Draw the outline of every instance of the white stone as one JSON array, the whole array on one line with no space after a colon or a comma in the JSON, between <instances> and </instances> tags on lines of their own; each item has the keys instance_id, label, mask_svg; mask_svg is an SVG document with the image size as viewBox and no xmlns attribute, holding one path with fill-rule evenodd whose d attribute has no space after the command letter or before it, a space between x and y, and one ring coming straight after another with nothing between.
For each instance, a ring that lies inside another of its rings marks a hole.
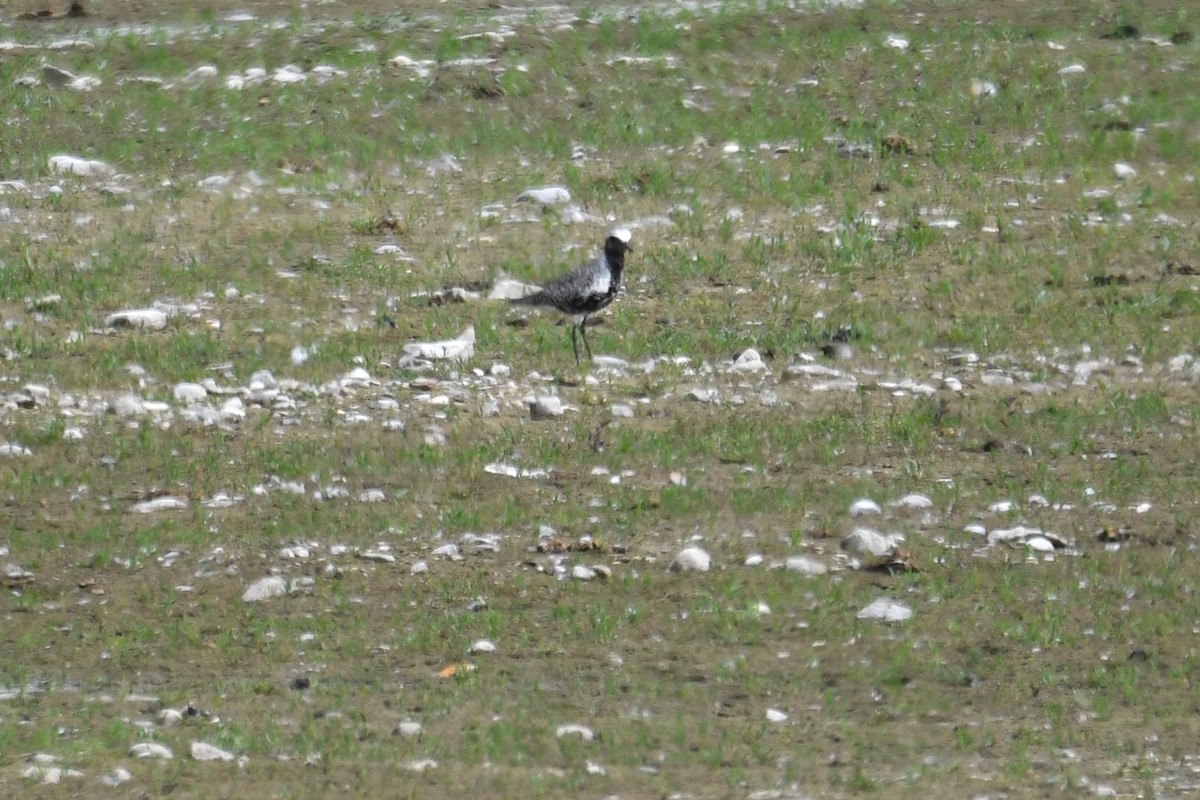
<instances>
[{"instance_id":1,"label":"white stone","mask_svg":"<svg viewBox=\"0 0 1200 800\"><path fill-rule=\"evenodd\" d=\"M208 743L197 741L193 741L190 746L190 754L193 759L197 761L234 761L234 754Z\"/></svg>"},{"instance_id":2,"label":"white stone","mask_svg":"<svg viewBox=\"0 0 1200 800\"><path fill-rule=\"evenodd\" d=\"M132 779L132 775L128 770L118 767L100 777L100 782L105 785L111 787L116 787Z\"/></svg>"},{"instance_id":3,"label":"white stone","mask_svg":"<svg viewBox=\"0 0 1200 800\"><path fill-rule=\"evenodd\" d=\"M886 622L901 622L910 619L913 612L909 607L891 598L881 596L858 612L856 618L862 620L874 620Z\"/></svg>"},{"instance_id":4,"label":"white stone","mask_svg":"<svg viewBox=\"0 0 1200 800\"><path fill-rule=\"evenodd\" d=\"M474 642L469 649L470 654L491 653L496 652L496 646L492 641L485 639L481 639Z\"/></svg>"},{"instance_id":5,"label":"white stone","mask_svg":"<svg viewBox=\"0 0 1200 800\"><path fill-rule=\"evenodd\" d=\"M1121 180L1127 180L1137 177L1137 172L1135 168L1128 164L1123 162L1118 162L1113 165L1113 170L1116 177Z\"/></svg>"},{"instance_id":6,"label":"white stone","mask_svg":"<svg viewBox=\"0 0 1200 800\"><path fill-rule=\"evenodd\" d=\"M68 155L56 155L49 158L48 164L51 171L58 174L70 174L83 177L96 176L111 176L115 171L112 167L103 161L86 159Z\"/></svg>"},{"instance_id":7,"label":"white stone","mask_svg":"<svg viewBox=\"0 0 1200 800\"><path fill-rule=\"evenodd\" d=\"M751 348L742 352L733 363L733 369L738 372L745 373L750 373L764 371L767 367L757 350Z\"/></svg>"},{"instance_id":8,"label":"white stone","mask_svg":"<svg viewBox=\"0 0 1200 800\"><path fill-rule=\"evenodd\" d=\"M531 419L538 420L546 419L563 415L565 408L560 398L556 396L539 397L529 402L530 413Z\"/></svg>"},{"instance_id":9,"label":"white stone","mask_svg":"<svg viewBox=\"0 0 1200 800\"><path fill-rule=\"evenodd\" d=\"M251 584L242 595L243 602L256 602L284 595L287 593L287 582L280 576L269 576L260 579Z\"/></svg>"},{"instance_id":10,"label":"white stone","mask_svg":"<svg viewBox=\"0 0 1200 800\"><path fill-rule=\"evenodd\" d=\"M611 411L614 417L621 418L634 418L634 410L632 406L625 404L615 404L611 407Z\"/></svg>"},{"instance_id":11,"label":"white stone","mask_svg":"<svg viewBox=\"0 0 1200 800\"><path fill-rule=\"evenodd\" d=\"M144 514L155 513L161 511L176 510L180 510L188 508L188 503L186 499L170 495L162 496L139 502L133 505L130 510L134 513Z\"/></svg>"},{"instance_id":12,"label":"white stone","mask_svg":"<svg viewBox=\"0 0 1200 800\"><path fill-rule=\"evenodd\" d=\"M909 45L909 41L901 36L890 34L885 38L884 43L886 47L903 51L908 49Z\"/></svg>"},{"instance_id":13,"label":"white stone","mask_svg":"<svg viewBox=\"0 0 1200 800\"><path fill-rule=\"evenodd\" d=\"M859 560L863 566L876 566L888 560L892 555L897 545L905 540L902 534L883 534L872 529L859 527L853 531L842 540L841 545L842 549L853 557Z\"/></svg>"},{"instance_id":14,"label":"white stone","mask_svg":"<svg viewBox=\"0 0 1200 800\"><path fill-rule=\"evenodd\" d=\"M559 186L544 187L526 190L517 197L518 201L532 201L545 205L565 204L571 202L571 195L566 188Z\"/></svg>"},{"instance_id":15,"label":"white stone","mask_svg":"<svg viewBox=\"0 0 1200 800\"><path fill-rule=\"evenodd\" d=\"M829 571L827 565L815 559L805 556L792 556L787 559L785 563L785 569L797 573L808 576L817 576L826 574Z\"/></svg>"},{"instance_id":16,"label":"white stone","mask_svg":"<svg viewBox=\"0 0 1200 800\"><path fill-rule=\"evenodd\" d=\"M422 731L422 727L420 723L412 721L402 721L396 724L394 731L394 735L409 738L421 736Z\"/></svg>"},{"instance_id":17,"label":"white stone","mask_svg":"<svg viewBox=\"0 0 1200 800\"><path fill-rule=\"evenodd\" d=\"M464 330L459 336L453 339L433 342L412 342L404 345L403 351L408 360L422 359L431 360L465 360L471 358L474 354L476 337L473 325Z\"/></svg>"},{"instance_id":18,"label":"white stone","mask_svg":"<svg viewBox=\"0 0 1200 800\"><path fill-rule=\"evenodd\" d=\"M679 552L669 565L669 570L673 572L708 572L711 566L711 558L708 553L697 547L689 547Z\"/></svg>"},{"instance_id":19,"label":"white stone","mask_svg":"<svg viewBox=\"0 0 1200 800\"><path fill-rule=\"evenodd\" d=\"M173 390L173 396L177 402L188 404L202 402L207 399L207 391L198 383L183 382L176 385Z\"/></svg>"},{"instance_id":20,"label":"white stone","mask_svg":"<svg viewBox=\"0 0 1200 800\"><path fill-rule=\"evenodd\" d=\"M906 495L892 502L891 505L894 507L918 510L932 509L933 503L931 499L923 495L914 493Z\"/></svg>"},{"instance_id":21,"label":"white stone","mask_svg":"<svg viewBox=\"0 0 1200 800\"><path fill-rule=\"evenodd\" d=\"M571 577L576 580L587 581L595 579L597 575L596 571L590 567L583 565L574 565L572 568Z\"/></svg>"},{"instance_id":22,"label":"white stone","mask_svg":"<svg viewBox=\"0 0 1200 800\"><path fill-rule=\"evenodd\" d=\"M788 715L783 711L773 708L768 708L766 712L766 717L769 722L776 723L780 723L784 722L788 719Z\"/></svg>"},{"instance_id":23,"label":"white stone","mask_svg":"<svg viewBox=\"0 0 1200 800\"><path fill-rule=\"evenodd\" d=\"M187 83L199 83L214 78L218 75L218 70L216 66L207 64L196 67L182 79Z\"/></svg>"},{"instance_id":24,"label":"white stone","mask_svg":"<svg viewBox=\"0 0 1200 800\"><path fill-rule=\"evenodd\" d=\"M405 763L403 768L408 771L417 772L424 772L438 767L438 762L433 759L426 758L412 761Z\"/></svg>"},{"instance_id":25,"label":"white stone","mask_svg":"<svg viewBox=\"0 0 1200 800\"><path fill-rule=\"evenodd\" d=\"M1082 74L1086 72L1086 67L1082 64L1073 64L1062 68L1058 72L1059 75L1067 76L1066 75Z\"/></svg>"},{"instance_id":26,"label":"white stone","mask_svg":"<svg viewBox=\"0 0 1200 800\"><path fill-rule=\"evenodd\" d=\"M167 760L173 759L173 753L169 748L162 744L151 742L142 742L133 745L129 752L131 756L138 758L155 758Z\"/></svg>"},{"instance_id":27,"label":"white stone","mask_svg":"<svg viewBox=\"0 0 1200 800\"><path fill-rule=\"evenodd\" d=\"M30 449L17 444L4 442L0 444L0 456L19 457L25 457L33 454Z\"/></svg>"},{"instance_id":28,"label":"white stone","mask_svg":"<svg viewBox=\"0 0 1200 800\"><path fill-rule=\"evenodd\" d=\"M850 517L856 517L870 515L877 515L882 513L882 510L878 503L869 499L861 499L853 502L850 506L849 511Z\"/></svg>"},{"instance_id":29,"label":"white stone","mask_svg":"<svg viewBox=\"0 0 1200 800\"><path fill-rule=\"evenodd\" d=\"M164 311L153 308L135 309L116 312L107 316L104 323L105 327L122 327L139 329L160 330L167 328L168 316Z\"/></svg>"},{"instance_id":30,"label":"white stone","mask_svg":"<svg viewBox=\"0 0 1200 800\"><path fill-rule=\"evenodd\" d=\"M594 740L594 733L592 729L586 726L579 724L564 724L557 727L556 732L556 738L563 738L570 735L577 735L581 737L583 741L590 742Z\"/></svg>"}]
</instances>

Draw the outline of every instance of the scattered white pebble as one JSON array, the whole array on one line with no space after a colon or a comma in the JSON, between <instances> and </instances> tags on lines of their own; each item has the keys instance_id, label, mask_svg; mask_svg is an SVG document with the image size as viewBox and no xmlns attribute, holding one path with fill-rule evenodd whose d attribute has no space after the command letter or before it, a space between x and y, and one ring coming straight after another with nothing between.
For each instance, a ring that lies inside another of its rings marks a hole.
<instances>
[{"instance_id":1,"label":"scattered white pebble","mask_svg":"<svg viewBox=\"0 0 1200 800\"><path fill-rule=\"evenodd\" d=\"M1057 74L1065 76L1067 75L1082 74L1086 72L1086 67L1082 64L1073 64L1064 67L1059 70Z\"/></svg>"},{"instance_id":2,"label":"scattered white pebble","mask_svg":"<svg viewBox=\"0 0 1200 800\"><path fill-rule=\"evenodd\" d=\"M766 712L766 717L769 722L776 723L780 723L784 722L788 719L788 715L783 711L773 708L768 708Z\"/></svg>"},{"instance_id":3,"label":"scattered white pebble","mask_svg":"<svg viewBox=\"0 0 1200 800\"><path fill-rule=\"evenodd\" d=\"M551 186L547 187L537 188L527 190L518 195L518 201L531 201L545 205L565 204L571 202L571 195L566 188L559 186Z\"/></svg>"},{"instance_id":4,"label":"scattered white pebble","mask_svg":"<svg viewBox=\"0 0 1200 800\"><path fill-rule=\"evenodd\" d=\"M171 750L164 745L153 742L142 742L133 745L130 750L130 755L136 758L155 758L167 760L173 759L173 754Z\"/></svg>"},{"instance_id":5,"label":"scattered white pebble","mask_svg":"<svg viewBox=\"0 0 1200 800\"><path fill-rule=\"evenodd\" d=\"M1135 168L1128 164L1123 162L1118 162L1113 165L1113 170L1116 177L1121 180L1127 180L1137 177L1137 172Z\"/></svg>"},{"instance_id":6,"label":"scattered white pebble","mask_svg":"<svg viewBox=\"0 0 1200 800\"><path fill-rule=\"evenodd\" d=\"M851 517L882 514L882 510L878 503L869 499L860 499L852 503L849 509L849 513Z\"/></svg>"},{"instance_id":7,"label":"scattered white pebble","mask_svg":"<svg viewBox=\"0 0 1200 800\"><path fill-rule=\"evenodd\" d=\"M888 597L880 597L858 612L856 618L862 620L873 620L887 622L900 622L908 620L913 615L911 608L900 602Z\"/></svg>"},{"instance_id":8,"label":"scattered white pebble","mask_svg":"<svg viewBox=\"0 0 1200 800\"><path fill-rule=\"evenodd\" d=\"M669 570L673 572L708 572L711 566L711 558L708 553L698 547L689 547L679 552L669 565Z\"/></svg>"},{"instance_id":9,"label":"scattered white pebble","mask_svg":"<svg viewBox=\"0 0 1200 800\"><path fill-rule=\"evenodd\" d=\"M933 504L931 499L923 495L914 493L906 495L894 501L890 504L894 507L917 510L922 510L932 508Z\"/></svg>"},{"instance_id":10,"label":"scattered white pebble","mask_svg":"<svg viewBox=\"0 0 1200 800\"><path fill-rule=\"evenodd\" d=\"M488 653L492 653L496 652L496 646L492 641L485 639L481 639L474 642L469 649L470 654Z\"/></svg>"},{"instance_id":11,"label":"scattered white pebble","mask_svg":"<svg viewBox=\"0 0 1200 800\"><path fill-rule=\"evenodd\" d=\"M590 742L594 740L594 733L592 729L586 726L579 724L564 724L557 727L556 732L556 738L563 738L570 735L577 735L581 737L583 741Z\"/></svg>"},{"instance_id":12,"label":"scattered white pebble","mask_svg":"<svg viewBox=\"0 0 1200 800\"><path fill-rule=\"evenodd\" d=\"M188 501L184 498L168 495L158 497L136 503L130 508L133 513L145 514L154 513L161 511L176 510L180 510L188 508Z\"/></svg>"},{"instance_id":13,"label":"scattered white pebble","mask_svg":"<svg viewBox=\"0 0 1200 800\"><path fill-rule=\"evenodd\" d=\"M119 327L158 330L166 329L168 317L164 311L158 309L150 308L120 311L107 316L104 323L105 327L115 328Z\"/></svg>"},{"instance_id":14,"label":"scattered white pebble","mask_svg":"<svg viewBox=\"0 0 1200 800\"><path fill-rule=\"evenodd\" d=\"M242 595L243 602L256 602L281 596L287 594L287 582L280 576L269 576L260 579L251 584Z\"/></svg>"},{"instance_id":15,"label":"scattered white pebble","mask_svg":"<svg viewBox=\"0 0 1200 800\"><path fill-rule=\"evenodd\" d=\"M792 556L787 559L785 563L786 570L799 573L808 576L817 576L826 574L829 568L823 563L815 559L805 556Z\"/></svg>"},{"instance_id":16,"label":"scattered white pebble","mask_svg":"<svg viewBox=\"0 0 1200 800\"><path fill-rule=\"evenodd\" d=\"M68 155L55 155L50 158L48 163L51 171L58 174L70 174L83 177L112 175L115 171L111 166L101 160L91 160Z\"/></svg>"},{"instance_id":17,"label":"scattered white pebble","mask_svg":"<svg viewBox=\"0 0 1200 800\"><path fill-rule=\"evenodd\" d=\"M190 754L193 759L197 761L234 761L234 754L209 743L197 741L193 741L190 746Z\"/></svg>"}]
</instances>

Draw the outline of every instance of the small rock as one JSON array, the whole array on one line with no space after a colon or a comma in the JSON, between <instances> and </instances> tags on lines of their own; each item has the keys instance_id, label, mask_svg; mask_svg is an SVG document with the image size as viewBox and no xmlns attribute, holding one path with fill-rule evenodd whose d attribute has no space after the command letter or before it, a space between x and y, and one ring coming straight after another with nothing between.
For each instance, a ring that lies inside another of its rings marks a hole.
<instances>
[{"instance_id":1,"label":"small rock","mask_svg":"<svg viewBox=\"0 0 1200 800\"><path fill-rule=\"evenodd\" d=\"M893 507L916 510L922 510L932 508L933 504L931 499L921 494L908 494L890 503Z\"/></svg>"},{"instance_id":2,"label":"small rock","mask_svg":"<svg viewBox=\"0 0 1200 800\"><path fill-rule=\"evenodd\" d=\"M586 726L579 724L565 724L557 727L556 732L556 738L563 738L570 735L577 735L581 737L583 741L590 742L594 740L594 733L592 729Z\"/></svg>"},{"instance_id":3,"label":"small rock","mask_svg":"<svg viewBox=\"0 0 1200 800\"><path fill-rule=\"evenodd\" d=\"M767 367L757 350L751 348L742 352L733 363L733 368L735 372L750 373L764 371Z\"/></svg>"},{"instance_id":4,"label":"small rock","mask_svg":"<svg viewBox=\"0 0 1200 800\"><path fill-rule=\"evenodd\" d=\"M398 723L393 731L393 735L409 738L421 736L422 731L422 727L420 723L412 721L402 721Z\"/></svg>"},{"instance_id":5,"label":"small rock","mask_svg":"<svg viewBox=\"0 0 1200 800\"><path fill-rule=\"evenodd\" d=\"M487 653L492 653L496 652L496 645L488 639L481 639L473 643L469 649L470 654Z\"/></svg>"},{"instance_id":6,"label":"small rock","mask_svg":"<svg viewBox=\"0 0 1200 800\"><path fill-rule=\"evenodd\" d=\"M708 572L711 566L711 558L708 553L698 547L689 547L679 552L669 565L668 570L674 572Z\"/></svg>"},{"instance_id":7,"label":"small rock","mask_svg":"<svg viewBox=\"0 0 1200 800\"><path fill-rule=\"evenodd\" d=\"M843 550L861 562L863 566L872 567L883 563L890 559L897 545L905 540L902 534L894 534L886 535L870 529L860 527L853 531L842 540L841 545Z\"/></svg>"},{"instance_id":8,"label":"small rock","mask_svg":"<svg viewBox=\"0 0 1200 800\"><path fill-rule=\"evenodd\" d=\"M787 559L785 563L786 570L799 573L808 576L817 576L826 574L829 568L823 563L814 559L804 556L792 556Z\"/></svg>"},{"instance_id":9,"label":"small rock","mask_svg":"<svg viewBox=\"0 0 1200 800\"><path fill-rule=\"evenodd\" d=\"M269 576L260 579L249 586L242 595L242 601L247 602L256 602L284 595L287 593L287 582L280 576Z\"/></svg>"},{"instance_id":10,"label":"small rock","mask_svg":"<svg viewBox=\"0 0 1200 800\"><path fill-rule=\"evenodd\" d=\"M176 385L173 390L173 396L177 402L188 404L202 402L207 399L208 394L204 387L196 383L183 382Z\"/></svg>"},{"instance_id":11,"label":"small rock","mask_svg":"<svg viewBox=\"0 0 1200 800\"><path fill-rule=\"evenodd\" d=\"M197 761L233 761L234 754L208 743L197 741L193 741L190 746L190 754L193 759Z\"/></svg>"},{"instance_id":12,"label":"small rock","mask_svg":"<svg viewBox=\"0 0 1200 800\"><path fill-rule=\"evenodd\" d=\"M555 396L543 396L529 402L530 413L532 420L541 420L555 417L563 415L565 410L561 399Z\"/></svg>"},{"instance_id":13,"label":"small rock","mask_svg":"<svg viewBox=\"0 0 1200 800\"><path fill-rule=\"evenodd\" d=\"M530 189L523 192L518 196L517 201L531 201L545 205L565 204L571 202L571 195L566 188L558 186L551 186L540 188Z\"/></svg>"},{"instance_id":14,"label":"small rock","mask_svg":"<svg viewBox=\"0 0 1200 800\"><path fill-rule=\"evenodd\" d=\"M154 758L168 760L173 759L173 754L171 750L162 744L151 742L141 742L132 746L129 752L132 757L139 758Z\"/></svg>"},{"instance_id":15,"label":"small rock","mask_svg":"<svg viewBox=\"0 0 1200 800\"><path fill-rule=\"evenodd\" d=\"M162 310L150 308L151 309L138 309L122 311L111 314L105 319L104 326L113 328L120 327L154 330L161 330L167 328L168 315Z\"/></svg>"},{"instance_id":16,"label":"small rock","mask_svg":"<svg viewBox=\"0 0 1200 800\"><path fill-rule=\"evenodd\" d=\"M634 410L631 405L623 404L614 404L611 408L611 412L614 417L621 418L634 418Z\"/></svg>"},{"instance_id":17,"label":"small rock","mask_svg":"<svg viewBox=\"0 0 1200 800\"><path fill-rule=\"evenodd\" d=\"M1118 162L1113 165L1113 170L1116 177L1121 180L1127 180L1137 177L1137 173L1136 169L1127 163Z\"/></svg>"},{"instance_id":18,"label":"small rock","mask_svg":"<svg viewBox=\"0 0 1200 800\"><path fill-rule=\"evenodd\" d=\"M51 171L58 174L70 174L83 177L94 176L111 176L115 171L111 166L101 160L90 160L68 155L57 155L51 157L48 163Z\"/></svg>"},{"instance_id":19,"label":"small rock","mask_svg":"<svg viewBox=\"0 0 1200 800\"><path fill-rule=\"evenodd\" d=\"M437 768L439 763L435 760L426 758L405 763L403 768L408 771L417 772L423 772L428 770Z\"/></svg>"},{"instance_id":20,"label":"small rock","mask_svg":"<svg viewBox=\"0 0 1200 800\"><path fill-rule=\"evenodd\" d=\"M162 496L136 503L130 508L133 513L147 514L167 510L180 510L188 508L188 502L186 499L169 495Z\"/></svg>"},{"instance_id":21,"label":"small rock","mask_svg":"<svg viewBox=\"0 0 1200 800\"><path fill-rule=\"evenodd\" d=\"M882 513L882 510L878 503L869 499L860 499L851 504L849 511L851 517L856 517L870 515L877 515Z\"/></svg>"},{"instance_id":22,"label":"small rock","mask_svg":"<svg viewBox=\"0 0 1200 800\"><path fill-rule=\"evenodd\" d=\"M100 777L100 782L105 785L111 787L116 787L132 779L132 775L128 770L118 767Z\"/></svg>"},{"instance_id":23,"label":"small rock","mask_svg":"<svg viewBox=\"0 0 1200 800\"><path fill-rule=\"evenodd\" d=\"M784 712L780 710L772 708L768 708L766 712L766 717L768 721L775 723L782 723L788 719L788 715Z\"/></svg>"},{"instance_id":24,"label":"small rock","mask_svg":"<svg viewBox=\"0 0 1200 800\"><path fill-rule=\"evenodd\" d=\"M871 620L887 622L901 622L910 619L913 612L909 607L900 602L887 597L880 597L858 612L856 618L862 620Z\"/></svg>"},{"instance_id":25,"label":"small rock","mask_svg":"<svg viewBox=\"0 0 1200 800\"><path fill-rule=\"evenodd\" d=\"M584 565L574 565L571 574L573 579L584 581L589 581L595 579L597 575L596 570Z\"/></svg>"}]
</instances>

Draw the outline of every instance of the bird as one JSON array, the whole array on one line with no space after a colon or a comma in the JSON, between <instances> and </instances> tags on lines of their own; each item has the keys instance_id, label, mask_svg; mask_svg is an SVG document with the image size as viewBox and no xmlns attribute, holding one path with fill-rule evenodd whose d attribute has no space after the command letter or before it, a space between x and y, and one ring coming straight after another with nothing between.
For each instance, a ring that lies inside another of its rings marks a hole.
<instances>
[{"instance_id":1,"label":"bird","mask_svg":"<svg viewBox=\"0 0 1200 800\"><path fill-rule=\"evenodd\" d=\"M571 335L576 364L580 363L576 334L577 328L590 360L592 355L586 335L586 322L590 316L611 304L620 287L627 253L632 251L630 230L614 229L606 238L602 254L545 284L539 291L511 300L513 304L555 309L570 317L572 322Z\"/></svg>"}]
</instances>

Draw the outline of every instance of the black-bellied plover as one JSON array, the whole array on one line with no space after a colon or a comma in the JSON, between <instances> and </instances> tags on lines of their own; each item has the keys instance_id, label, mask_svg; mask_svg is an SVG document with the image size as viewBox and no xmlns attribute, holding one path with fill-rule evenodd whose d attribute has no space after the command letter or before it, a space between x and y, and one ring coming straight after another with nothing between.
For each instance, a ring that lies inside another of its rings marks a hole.
<instances>
[{"instance_id":1,"label":"black-bellied plover","mask_svg":"<svg viewBox=\"0 0 1200 800\"><path fill-rule=\"evenodd\" d=\"M590 316L610 304L619 290L623 272L625 253L632 251L630 230L618 229L611 232L604 242L604 252L594 259L547 283L539 291L511 301L516 304L553 308L569 316L572 321L571 335L576 364L580 362L576 336L576 328L583 340L588 357L593 358L586 335L586 322Z\"/></svg>"}]
</instances>

